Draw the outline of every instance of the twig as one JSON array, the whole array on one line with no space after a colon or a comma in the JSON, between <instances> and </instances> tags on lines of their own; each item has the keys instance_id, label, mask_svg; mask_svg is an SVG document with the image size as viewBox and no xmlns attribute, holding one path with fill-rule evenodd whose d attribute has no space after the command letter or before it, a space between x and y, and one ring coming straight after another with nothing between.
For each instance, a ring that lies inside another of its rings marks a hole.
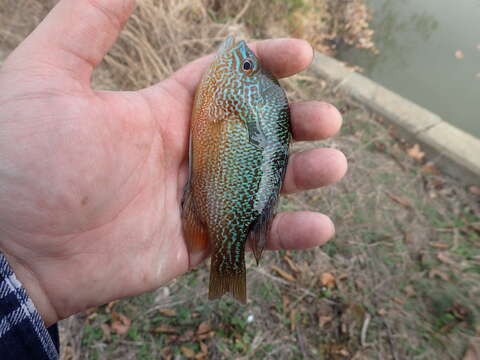
<instances>
[{"instance_id":1,"label":"twig","mask_svg":"<svg viewBox=\"0 0 480 360\"><path fill-rule=\"evenodd\" d=\"M297 339L300 346L300 349L302 354L302 358L305 359L309 357L309 355L306 351L303 337L302 333L300 331L300 327L298 327L296 331Z\"/></svg>"},{"instance_id":2,"label":"twig","mask_svg":"<svg viewBox=\"0 0 480 360\"><path fill-rule=\"evenodd\" d=\"M360 340L361 342L361 346L364 347L366 346L366 337L368 329L369 323L370 323L371 317L369 313L367 313L366 312L365 317L361 331L361 336Z\"/></svg>"},{"instance_id":3,"label":"twig","mask_svg":"<svg viewBox=\"0 0 480 360\"><path fill-rule=\"evenodd\" d=\"M392 337L393 337L390 329L386 321L382 318L382 320L383 324L386 329L391 353L394 360L398 360L397 354L396 354Z\"/></svg>"},{"instance_id":4,"label":"twig","mask_svg":"<svg viewBox=\"0 0 480 360\"><path fill-rule=\"evenodd\" d=\"M217 34L220 34L224 33L224 32L231 23L235 24L236 23L237 23L240 18L244 15L250 6L252 1L251 0L247 0L247 1L242 9L233 20L233 22L228 22L225 24Z\"/></svg>"},{"instance_id":5,"label":"twig","mask_svg":"<svg viewBox=\"0 0 480 360\"><path fill-rule=\"evenodd\" d=\"M266 271L262 268L256 267L253 268L254 271L259 273L266 277L267 277L275 281L284 285L290 286L293 285L289 282L278 277L272 275Z\"/></svg>"},{"instance_id":6,"label":"twig","mask_svg":"<svg viewBox=\"0 0 480 360\"><path fill-rule=\"evenodd\" d=\"M237 15L234 20L234 23L236 23L246 12L250 6L251 2L251 0L247 0L246 4L244 6L240 12Z\"/></svg>"}]
</instances>

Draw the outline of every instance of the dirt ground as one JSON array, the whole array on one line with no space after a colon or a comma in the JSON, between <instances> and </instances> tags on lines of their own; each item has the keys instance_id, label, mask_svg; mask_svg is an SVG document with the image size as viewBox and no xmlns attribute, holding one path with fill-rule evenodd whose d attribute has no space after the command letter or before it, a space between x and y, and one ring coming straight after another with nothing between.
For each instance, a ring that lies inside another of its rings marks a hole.
<instances>
[{"instance_id":1,"label":"dirt ground","mask_svg":"<svg viewBox=\"0 0 480 360\"><path fill-rule=\"evenodd\" d=\"M207 300L208 262L154 292L102 306L61 321L62 359L248 359L454 359L471 360L480 358L480 200L475 191L438 173L431 159L426 159L419 148L392 137L388 125L308 71L282 82L291 100L318 99L333 102L344 114L344 127L339 135L327 141L294 144L292 151L313 147L336 147L348 156L349 170L345 179L335 186L283 197L279 210L314 210L329 214L336 222L337 234L326 246L305 251L284 251L267 253L258 268L250 255L247 261L249 302L245 307L228 298L213 302ZM98 89L138 89L159 81L186 62L209 52L229 33L245 39L291 35L308 38L319 50L332 53L337 41L370 47L366 10L360 1L257 1L166 1L142 0L118 41L96 73L92 83ZM0 9L0 55L5 56L42 18L55 1L26 1L4 0L6 7Z\"/></svg>"}]
</instances>

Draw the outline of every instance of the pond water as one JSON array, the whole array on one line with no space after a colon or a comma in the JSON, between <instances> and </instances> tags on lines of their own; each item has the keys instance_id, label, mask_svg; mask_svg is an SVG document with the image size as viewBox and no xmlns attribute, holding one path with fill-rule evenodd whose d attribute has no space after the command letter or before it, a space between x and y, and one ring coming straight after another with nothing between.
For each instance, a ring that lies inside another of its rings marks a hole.
<instances>
[{"instance_id":1,"label":"pond water","mask_svg":"<svg viewBox=\"0 0 480 360\"><path fill-rule=\"evenodd\" d=\"M340 49L338 58L363 68L366 76L378 82L386 87L440 115L444 120L480 138L480 0L366 0L373 12L372 27L375 32L374 40L379 51L378 55L360 49Z\"/></svg>"}]
</instances>

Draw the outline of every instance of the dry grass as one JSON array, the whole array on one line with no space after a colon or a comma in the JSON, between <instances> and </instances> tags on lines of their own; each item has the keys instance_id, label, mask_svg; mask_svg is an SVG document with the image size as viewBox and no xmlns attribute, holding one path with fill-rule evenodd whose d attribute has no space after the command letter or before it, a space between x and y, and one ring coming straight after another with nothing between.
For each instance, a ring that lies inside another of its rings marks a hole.
<instances>
[{"instance_id":1,"label":"dry grass","mask_svg":"<svg viewBox=\"0 0 480 360\"><path fill-rule=\"evenodd\" d=\"M101 307L61 322L64 359L154 359L195 355L199 358L251 358L289 359L294 358L353 359L459 359L480 334L479 316L480 280L479 248L480 241L479 201L461 187L405 155L405 144L391 137L387 129L361 106L336 93L335 88L307 72L283 82L291 100L322 99L335 103L344 113L344 127L340 135L325 142L295 144L295 150L316 146L337 147L346 153L350 164L349 174L339 185L282 198L283 210L309 209L330 214L337 224L337 237L324 247L300 252L268 253L259 268L249 259L249 304L245 308L228 299L212 302L206 300L208 265L204 265L154 292ZM299 0L252 1L186 0L142 0L105 60L95 72L93 81L95 88L130 90L148 86L166 77L185 63L212 51L228 33L246 39L292 35L306 38L320 49L333 52L331 45L341 37L345 42L370 48L367 15L361 1ZM54 1L3 0L6 5L0 12L0 48L9 52L40 21ZM127 333L119 333L112 326L120 313L132 320Z\"/></svg>"}]
</instances>

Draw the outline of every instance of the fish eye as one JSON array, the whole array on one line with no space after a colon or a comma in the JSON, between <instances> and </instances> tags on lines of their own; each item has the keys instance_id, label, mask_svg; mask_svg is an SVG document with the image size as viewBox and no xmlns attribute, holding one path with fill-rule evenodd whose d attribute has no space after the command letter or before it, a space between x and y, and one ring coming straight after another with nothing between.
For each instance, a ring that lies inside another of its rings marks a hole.
<instances>
[{"instance_id":1,"label":"fish eye","mask_svg":"<svg viewBox=\"0 0 480 360\"><path fill-rule=\"evenodd\" d=\"M253 71L254 65L252 61L253 60L247 59L246 58L243 62L242 67L243 71L244 71L248 74L249 74Z\"/></svg>"}]
</instances>

